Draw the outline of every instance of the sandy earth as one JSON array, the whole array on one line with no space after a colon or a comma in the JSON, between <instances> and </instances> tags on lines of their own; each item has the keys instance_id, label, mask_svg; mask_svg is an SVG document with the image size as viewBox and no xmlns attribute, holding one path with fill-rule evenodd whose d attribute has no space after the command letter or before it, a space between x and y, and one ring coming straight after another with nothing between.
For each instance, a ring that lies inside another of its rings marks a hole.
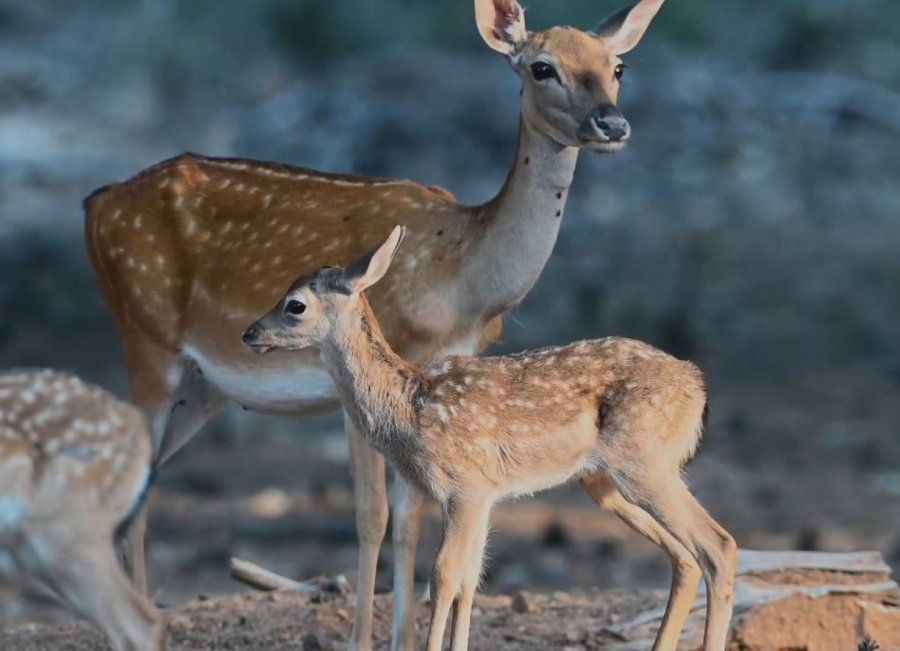
<instances>
[{"instance_id":1,"label":"sandy earth","mask_svg":"<svg viewBox=\"0 0 900 651\"><path fill-rule=\"evenodd\" d=\"M352 601L340 596L309 597L285 593L272 593L235 596L216 600L195 601L166 614L169 651L241 650L266 651L296 650L311 651L344 649L349 635L353 611ZM548 649L603 648L617 640L602 629L625 615L652 604L661 603L662 595L650 592L631 594L598 594L575 597L560 592L549 596L527 595L530 612L519 612L509 596L479 596L473 614L472 649L515 649L523 651L544 651ZM100 637L88 624L73 622L60 624L20 624L0 631L0 649L22 651L93 651L104 648ZM387 594L376 599L375 632L378 649L388 648L390 633L391 599ZM418 613L419 637L424 647L427 608L420 604Z\"/></svg>"},{"instance_id":2,"label":"sandy earth","mask_svg":"<svg viewBox=\"0 0 900 651\"><path fill-rule=\"evenodd\" d=\"M355 582L356 544L351 484L341 437L332 435L284 437L259 432L256 437L198 437L190 451L163 469L160 484L152 499L148 552L153 598L169 612L171 649L340 649L351 628L352 603L341 597L330 597L322 604L298 596L250 594L228 576L228 560L236 555L295 579L345 574ZM537 613L525 617L509 608L509 597L481 596L473 649L612 648L602 628L648 601L663 601L669 574L666 556L594 505L574 487L496 507L484 593L512 595L523 589L550 595ZM896 572L900 557L900 501L878 477L822 475L812 469L800 470L791 477L759 471L742 473L707 454L689 467L693 490L744 547L765 549L880 550ZM100 649L98 635L48 602L0 585L0 650ZM440 520L433 504L426 514L416 566L417 582L424 585L440 535ZM379 561L378 592L390 592L392 556L389 532ZM385 645L389 635L390 595L378 595L378 637ZM255 463L250 467L243 461L252 453Z\"/></svg>"}]
</instances>

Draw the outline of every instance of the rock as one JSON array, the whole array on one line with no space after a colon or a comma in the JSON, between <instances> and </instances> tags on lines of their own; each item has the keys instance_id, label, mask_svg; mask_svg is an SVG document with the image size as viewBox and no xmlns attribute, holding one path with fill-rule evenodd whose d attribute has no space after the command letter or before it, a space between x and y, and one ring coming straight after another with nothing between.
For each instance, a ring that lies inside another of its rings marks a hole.
<instances>
[{"instance_id":1,"label":"rock","mask_svg":"<svg viewBox=\"0 0 900 651\"><path fill-rule=\"evenodd\" d=\"M534 596L528 593L522 592L518 592L513 598L511 605L513 611L524 614L533 613L538 610Z\"/></svg>"},{"instance_id":2,"label":"rock","mask_svg":"<svg viewBox=\"0 0 900 651\"><path fill-rule=\"evenodd\" d=\"M800 648L810 651L826 651L857 648L863 635L869 635L885 649L900 647L900 597L897 584L890 577L890 569L877 552L849 553L797 552L762 552L739 550L734 599L734 615L730 635L730 646L747 651ZM651 646L665 609L660 608L630 616L606 629L627 642L626 648L632 648L636 643ZM700 593L682 635L680 648L695 650L701 648L705 615L705 595Z\"/></svg>"},{"instance_id":3,"label":"rock","mask_svg":"<svg viewBox=\"0 0 900 651\"><path fill-rule=\"evenodd\" d=\"M549 547L563 548L568 547L571 543L571 538L565 526L557 521L553 521L546 529L543 534L542 546Z\"/></svg>"},{"instance_id":4,"label":"rock","mask_svg":"<svg viewBox=\"0 0 900 651\"><path fill-rule=\"evenodd\" d=\"M567 644L574 644L583 641L584 636L582 632L574 630L567 630L564 637Z\"/></svg>"},{"instance_id":5,"label":"rock","mask_svg":"<svg viewBox=\"0 0 900 651\"><path fill-rule=\"evenodd\" d=\"M303 636L301 644L302 651L325 651L319 639L315 634L310 633Z\"/></svg>"},{"instance_id":6,"label":"rock","mask_svg":"<svg viewBox=\"0 0 900 651\"><path fill-rule=\"evenodd\" d=\"M251 513L255 516L265 518L278 518L284 516L289 510L291 506L291 499L284 491L274 488L269 488L257 494L251 498L249 506Z\"/></svg>"}]
</instances>

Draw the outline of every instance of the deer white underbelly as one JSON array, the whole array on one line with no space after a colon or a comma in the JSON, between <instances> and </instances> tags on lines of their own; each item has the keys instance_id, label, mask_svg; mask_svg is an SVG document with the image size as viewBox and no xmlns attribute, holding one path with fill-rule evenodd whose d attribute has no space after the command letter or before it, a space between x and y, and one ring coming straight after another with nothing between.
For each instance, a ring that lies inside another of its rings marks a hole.
<instances>
[{"instance_id":1,"label":"deer white underbelly","mask_svg":"<svg viewBox=\"0 0 900 651\"><path fill-rule=\"evenodd\" d=\"M205 380L230 399L249 409L267 413L289 414L338 409L340 405L334 384L329 374L320 365L310 362L309 357L301 358L297 355L276 353L253 357L252 363L227 363L212 356L207 356L195 347L185 347L182 354L194 361L202 372Z\"/></svg>"}]
</instances>

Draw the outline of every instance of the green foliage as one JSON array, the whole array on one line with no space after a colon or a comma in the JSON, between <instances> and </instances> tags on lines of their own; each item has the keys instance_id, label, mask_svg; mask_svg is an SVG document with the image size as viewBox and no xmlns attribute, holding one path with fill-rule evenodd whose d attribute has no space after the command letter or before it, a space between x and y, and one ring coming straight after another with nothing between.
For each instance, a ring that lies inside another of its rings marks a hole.
<instances>
[{"instance_id":1,"label":"green foliage","mask_svg":"<svg viewBox=\"0 0 900 651\"><path fill-rule=\"evenodd\" d=\"M259 3L263 20L285 52L297 58L325 60L389 44L411 44L453 49L481 47L472 23L474 14L471 0L413 2L409 0L384 0L374 3L369 0L344 0L338 2L283 0L263 0ZM621 2L599 2L595 0L557 0L553 2L525 2L528 26L537 30L556 25L570 25L585 29L591 28L606 16L620 7ZM694 46L708 42L708 16L712 2L708 0L680 0L666 5L663 10L663 17L653 29L660 38Z\"/></svg>"}]
</instances>

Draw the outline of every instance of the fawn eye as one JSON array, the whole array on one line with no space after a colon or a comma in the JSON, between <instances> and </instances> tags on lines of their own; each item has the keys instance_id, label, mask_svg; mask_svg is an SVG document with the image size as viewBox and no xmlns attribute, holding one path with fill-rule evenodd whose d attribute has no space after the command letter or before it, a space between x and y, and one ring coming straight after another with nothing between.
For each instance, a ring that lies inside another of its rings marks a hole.
<instances>
[{"instance_id":1,"label":"fawn eye","mask_svg":"<svg viewBox=\"0 0 900 651\"><path fill-rule=\"evenodd\" d=\"M553 78L559 81L558 75L555 69L550 65L544 62L537 62L531 65L531 70L534 80L541 81L548 79Z\"/></svg>"},{"instance_id":2,"label":"fawn eye","mask_svg":"<svg viewBox=\"0 0 900 651\"><path fill-rule=\"evenodd\" d=\"M627 67L625 64L620 64L616 66L614 71L614 75L617 80L621 80Z\"/></svg>"},{"instance_id":3,"label":"fawn eye","mask_svg":"<svg viewBox=\"0 0 900 651\"><path fill-rule=\"evenodd\" d=\"M299 301L295 300L290 300L287 304L285 309L287 313L297 316L305 312L306 308L305 304Z\"/></svg>"}]
</instances>

